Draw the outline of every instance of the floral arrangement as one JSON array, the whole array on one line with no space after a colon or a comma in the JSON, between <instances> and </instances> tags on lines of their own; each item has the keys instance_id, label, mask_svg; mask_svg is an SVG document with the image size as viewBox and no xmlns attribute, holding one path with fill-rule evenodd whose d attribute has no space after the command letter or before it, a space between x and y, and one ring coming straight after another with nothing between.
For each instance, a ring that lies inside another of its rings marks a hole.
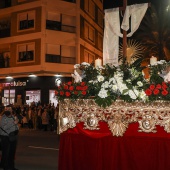
<instances>
[{"instance_id":1,"label":"floral arrangement","mask_svg":"<svg viewBox=\"0 0 170 170\"><path fill-rule=\"evenodd\" d=\"M154 65L149 65L150 71L150 78L148 83L146 84L145 88L145 92L148 97L149 102L150 101L161 100L170 100L170 62L166 62L165 60L159 60L161 61L157 61Z\"/></svg>"},{"instance_id":2,"label":"floral arrangement","mask_svg":"<svg viewBox=\"0 0 170 170\"><path fill-rule=\"evenodd\" d=\"M99 106L104 107L110 106L115 100L119 99L123 100L127 102L132 102L139 101L148 102L156 100L170 100L170 82L169 84L170 79L170 75L166 74L166 70L170 64L165 61L159 61L153 65L149 65L150 75L149 79L145 79L143 72L144 67L141 66L142 59L137 59L134 63L130 64L124 62L116 68L114 65L108 64L104 66L96 67L92 64L84 62L80 64L76 64L74 67L74 74L71 75L74 79L74 82L69 82L60 84L57 88L56 93L57 99L62 100L68 98L73 100L81 98L82 99L86 99L92 97Z\"/></svg>"}]
</instances>

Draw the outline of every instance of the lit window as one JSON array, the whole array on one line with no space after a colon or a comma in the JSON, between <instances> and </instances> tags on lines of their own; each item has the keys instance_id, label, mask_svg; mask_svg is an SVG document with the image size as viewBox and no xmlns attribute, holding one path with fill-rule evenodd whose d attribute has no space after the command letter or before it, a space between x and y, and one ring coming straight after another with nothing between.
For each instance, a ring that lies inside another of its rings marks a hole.
<instances>
[{"instance_id":1,"label":"lit window","mask_svg":"<svg viewBox=\"0 0 170 170\"><path fill-rule=\"evenodd\" d=\"M18 45L18 58L17 62L31 62L35 60L34 56L35 50L35 43L26 43L28 44L24 44Z\"/></svg>"}]
</instances>

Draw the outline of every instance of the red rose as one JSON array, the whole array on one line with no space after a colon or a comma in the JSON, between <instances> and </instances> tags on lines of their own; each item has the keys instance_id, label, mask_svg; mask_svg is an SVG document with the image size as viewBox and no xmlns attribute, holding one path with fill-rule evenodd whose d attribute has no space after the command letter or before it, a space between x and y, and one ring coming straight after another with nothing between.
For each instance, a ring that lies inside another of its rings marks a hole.
<instances>
[{"instance_id":1,"label":"red rose","mask_svg":"<svg viewBox=\"0 0 170 170\"><path fill-rule=\"evenodd\" d=\"M154 95L158 95L160 91L158 90L160 89L154 89L153 93Z\"/></svg>"},{"instance_id":2,"label":"red rose","mask_svg":"<svg viewBox=\"0 0 170 170\"><path fill-rule=\"evenodd\" d=\"M161 92L163 96L166 96L168 93L168 91L166 90L164 90Z\"/></svg>"},{"instance_id":3,"label":"red rose","mask_svg":"<svg viewBox=\"0 0 170 170\"><path fill-rule=\"evenodd\" d=\"M60 95L63 96L64 94L64 92L62 91L60 91Z\"/></svg>"},{"instance_id":4,"label":"red rose","mask_svg":"<svg viewBox=\"0 0 170 170\"><path fill-rule=\"evenodd\" d=\"M82 87L78 86L77 85L76 90L80 90L81 88Z\"/></svg>"},{"instance_id":5,"label":"red rose","mask_svg":"<svg viewBox=\"0 0 170 170\"><path fill-rule=\"evenodd\" d=\"M67 90L68 90L68 85L64 85L64 89Z\"/></svg>"},{"instance_id":6,"label":"red rose","mask_svg":"<svg viewBox=\"0 0 170 170\"><path fill-rule=\"evenodd\" d=\"M77 95L78 93L78 91L74 91L74 94Z\"/></svg>"},{"instance_id":7,"label":"red rose","mask_svg":"<svg viewBox=\"0 0 170 170\"><path fill-rule=\"evenodd\" d=\"M82 95L86 95L86 91L82 91Z\"/></svg>"},{"instance_id":8,"label":"red rose","mask_svg":"<svg viewBox=\"0 0 170 170\"><path fill-rule=\"evenodd\" d=\"M81 90L86 91L88 88L88 86L85 86L81 88Z\"/></svg>"},{"instance_id":9,"label":"red rose","mask_svg":"<svg viewBox=\"0 0 170 170\"><path fill-rule=\"evenodd\" d=\"M71 91L73 91L74 90L74 86L70 86L69 89Z\"/></svg>"},{"instance_id":10,"label":"red rose","mask_svg":"<svg viewBox=\"0 0 170 170\"><path fill-rule=\"evenodd\" d=\"M165 89L167 88L167 84L164 82L162 82L162 88Z\"/></svg>"},{"instance_id":11,"label":"red rose","mask_svg":"<svg viewBox=\"0 0 170 170\"><path fill-rule=\"evenodd\" d=\"M147 96L148 96L152 95L152 91L150 89L146 89L145 92Z\"/></svg>"},{"instance_id":12,"label":"red rose","mask_svg":"<svg viewBox=\"0 0 170 170\"><path fill-rule=\"evenodd\" d=\"M81 82L81 86L85 86L86 83L85 82Z\"/></svg>"},{"instance_id":13,"label":"red rose","mask_svg":"<svg viewBox=\"0 0 170 170\"><path fill-rule=\"evenodd\" d=\"M73 83L71 81L67 83L69 86Z\"/></svg>"},{"instance_id":14,"label":"red rose","mask_svg":"<svg viewBox=\"0 0 170 170\"><path fill-rule=\"evenodd\" d=\"M70 92L65 92L66 97L68 97L72 94Z\"/></svg>"},{"instance_id":15,"label":"red rose","mask_svg":"<svg viewBox=\"0 0 170 170\"><path fill-rule=\"evenodd\" d=\"M153 84L151 84L149 88L152 90L156 89L155 88L155 85Z\"/></svg>"},{"instance_id":16,"label":"red rose","mask_svg":"<svg viewBox=\"0 0 170 170\"><path fill-rule=\"evenodd\" d=\"M58 95L58 91L55 91L55 95Z\"/></svg>"},{"instance_id":17,"label":"red rose","mask_svg":"<svg viewBox=\"0 0 170 170\"><path fill-rule=\"evenodd\" d=\"M156 87L157 89L161 89L162 85L161 87L161 84L157 84Z\"/></svg>"}]
</instances>

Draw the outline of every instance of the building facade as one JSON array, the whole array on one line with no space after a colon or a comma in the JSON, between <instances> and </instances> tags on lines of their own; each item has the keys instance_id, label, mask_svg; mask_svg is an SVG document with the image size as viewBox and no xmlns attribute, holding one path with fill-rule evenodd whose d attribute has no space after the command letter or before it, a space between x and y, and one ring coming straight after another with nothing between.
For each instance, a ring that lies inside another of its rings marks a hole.
<instances>
[{"instance_id":1,"label":"building facade","mask_svg":"<svg viewBox=\"0 0 170 170\"><path fill-rule=\"evenodd\" d=\"M6 105L10 103L25 104L37 100L44 103L48 103L52 101L51 96L54 96L55 84L56 80L67 81L71 80L71 73L73 72L74 64L84 62L92 63L96 58L102 58L103 32L103 7L102 0L1 0L0 3L0 94L0 102ZM9 76L14 79L6 79ZM36 93L38 97L34 99ZM37 77L29 77L34 75ZM34 96L30 96L30 94L34 94Z\"/></svg>"}]
</instances>

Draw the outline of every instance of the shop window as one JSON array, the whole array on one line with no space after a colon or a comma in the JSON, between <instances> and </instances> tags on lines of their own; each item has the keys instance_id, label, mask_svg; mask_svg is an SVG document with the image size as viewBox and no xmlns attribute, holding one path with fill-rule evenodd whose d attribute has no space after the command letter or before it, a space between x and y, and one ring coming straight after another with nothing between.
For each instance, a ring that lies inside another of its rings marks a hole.
<instances>
[{"instance_id":1,"label":"shop window","mask_svg":"<svg viewBox=\"0 0 170 170\"><path fill-rule=\"evenodd\" d=\"M35 43L27 43L29 44L24 44L18 45L18 58L17 62L31 62L35 60L35 56L34 58L35 52Z\"/></svg>"},{"instance_id":2,"label":"shop window","mask_svg":"<svg viewBox=\"0 0 170 170\"><path fill-rule=\"evenodd\" d=\"M2 102L4 105L5 106L11 104L15 104L15 90L13 89L6 89L8 90L4 90L4 96L2 98Z\"/></svg>"},{"instance_id":3,"label":"shop window","mask_svg":"<svg viewBox=\"0 0 170 170\"><path fill-rule=\"evenodd\" d=\"M84 61L88 63L93 63L95 58L95 55L89 51L88 50L84 50Z\"/></svg>"},{"instance_id":4,"label":"shop window","mask_svg":"<svg viewBox=\"0 0 170 170\"><path fill-rule=\"evenodd\" d=\"M53 106L54 103L55 108L57 106L58 102L58 101L55 95L55 90L49 90L49 104L50 102Z\"/></svg>"},{"instance_id":5,"label":"shop window","mask_svg":"<svg viewBox=\"0 0 170 170\"><path fill-rule=\"evenodd\" d=\"M35 25L34 26L35 20L35 11L28 11L30 12L26 12L18 14L18 31L26 30L30 29L34 29Z\"/></svg>"},{"instance_id":6,"label":"shop window","mask_svg":"<svg viewBox=\"0 0 170 170\"><path fill-rule=\"evenodd\" d=\"M85 28L84 32L85 36L84 34L85 38L86 39L92 43L95 44L95 30L91 25L86 22L85 21L85 25L84 30Z\"/></svg>"},{"instance_id":7,"label":"shop window","mask_svg":"<svg viewBox=\"0 0 170 170\"><path fill-rule=\"evenodd\" d=\"M39 101L40 103L41 95L41 91L39 90L29 90L31 91L26 91L26 103L29 105L31 105L33 102L35 105L38 104Z\"/></svg>"}]
</instances>

